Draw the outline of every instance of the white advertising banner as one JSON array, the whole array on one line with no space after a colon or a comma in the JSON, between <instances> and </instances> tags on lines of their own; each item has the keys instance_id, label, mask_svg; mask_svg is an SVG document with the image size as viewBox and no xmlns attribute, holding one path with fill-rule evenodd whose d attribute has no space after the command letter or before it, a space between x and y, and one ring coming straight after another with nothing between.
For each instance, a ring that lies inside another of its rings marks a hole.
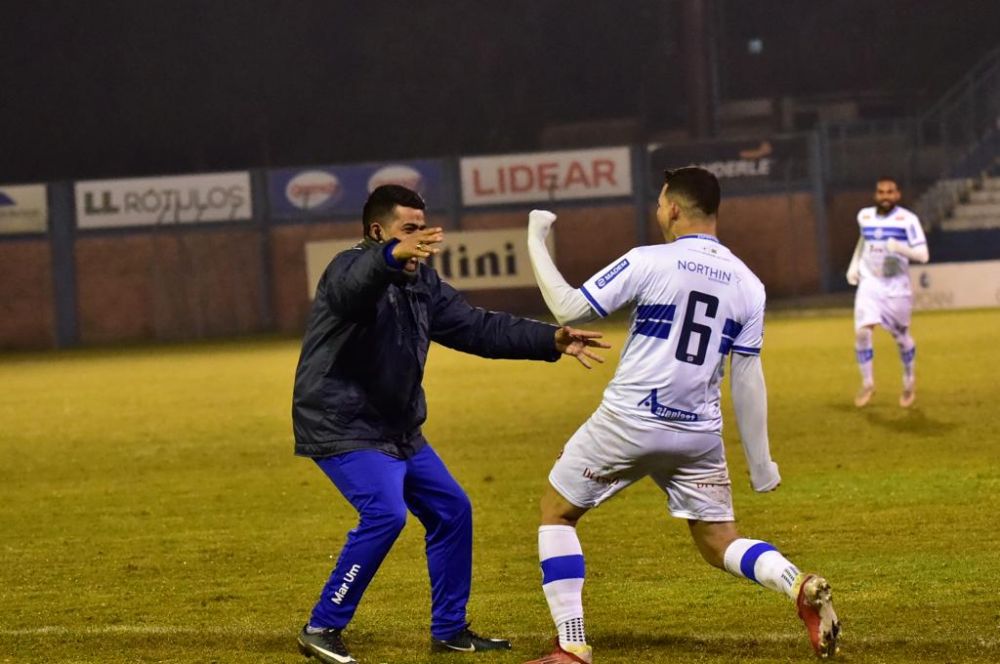
<instances>
[{"instance_id":1,"label":"white advertising banner","mask_svg":"<svg viewBox=\"0 0 1000 664\"><path fill-rule=\"evenodd\" d=\"M252 216L252 204L249 172L230 172L208 174L78 182L75 186L75 195L78 227L83 229L249 220Z\"/></svg>"},{"instance_id":2,"label":"white advertising banner","mask_svg":"<svg viewBox=\"0 0 1000 664\"><path fill-rule=\"evenodd\" d=\"M462 197L464 206L478 206L513 203L629 196L632 191L632 177L629 147L614 147L583 150L461 158Z\"/></svg>"},{"instance_id":3,"label":"white advertising banner","mask_svg":"<svg viewBox=\"0 0 1000 664\"><path fill-rule=\"evenodd\" d=\"M0 185L0 234L33 233L46 233L48 220L47 199L47 190L45 185Z\"/></svg>"},{"instance_id":4,"label":"white advertising banner","mask_svg":"<svg viewBox=\"0 0 1000 664\"><path fill-rule=\"evenodd\" d=\"M912 288L914 296L914 308L918 310L976 308L1000 306L1000 261L978 261L971 262L932 264L924 266L915 266L911 264L910 273Z\"/></svg>"},{"instance_id":5,"label":"white advertising banner","mask_svg":"<svg viewBox=\"0 0 1000 664\"><path fill-rule=\"evenodd\" d=\"M440 277L458 290L478 290L523 287L532 287L536 285L527 250L527 227L518 229L475 231L445 231L445 240L440 246L442 251L426 262L437 270ZM333 240L306 243L307 286L310 299L314 295L317 284L330 261L335 255L357 244L358 240ZM555 232L554 228L549 234L548 245L552 253Z\"/></svg>"}]
</instances>

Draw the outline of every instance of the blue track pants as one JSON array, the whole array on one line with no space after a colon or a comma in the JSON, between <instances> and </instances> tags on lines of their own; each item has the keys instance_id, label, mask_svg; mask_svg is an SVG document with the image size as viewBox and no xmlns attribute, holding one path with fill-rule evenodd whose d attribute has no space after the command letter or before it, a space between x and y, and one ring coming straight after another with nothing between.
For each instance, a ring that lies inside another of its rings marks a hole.
<instances>
[{"instance_id":1,"label":"blue track pants","mask_svg":"<svg viewBox=\"0 0 1000 664\"><path fill-rule=\"evenodd\" d=\"M431 447L426 445L410 459L403 460L372 450L358 450L315 461L360 515L358 525L348 533L346 543L313 611L310 622L313 627L345 627L352 618L364 592L403 528L409 510L419 519L426 531L426 554L431 586L432 611L431 632L435 638L448 639L466 626L466 608L471 586L472 519L469 499Z\"/></svg>"}]
</instances>

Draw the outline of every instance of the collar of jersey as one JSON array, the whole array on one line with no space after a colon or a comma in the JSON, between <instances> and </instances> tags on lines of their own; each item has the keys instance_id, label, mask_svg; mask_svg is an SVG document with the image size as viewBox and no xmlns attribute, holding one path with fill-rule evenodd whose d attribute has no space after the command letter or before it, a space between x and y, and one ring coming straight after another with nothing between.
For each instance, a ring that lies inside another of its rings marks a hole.
<instances>
[{"instance_id":1,"label":"collar of jersey","mask_svg":"<svg viewBox=\"0 0 1000 664\"><path fill-rule=\"evenodd\" d=\"M875 214L876 218L887 219L895 213L899 206L895 206L888 212L884 215L880 215L878 212L878 208L876 205L876 210Z\"/></svg>"},{"instance_id":2,"label":"collar of jersey","mask_svg":"<svg viewBox=\"0 0 1000 664\"><path fill-rule=\"evenodd\" d=\"M715 236L704 234L691 234L689 235L677 237L675 241L678 241L684 239L696 239L707 240L719 243L719 240Z\"/></svg>"}]
</instances>

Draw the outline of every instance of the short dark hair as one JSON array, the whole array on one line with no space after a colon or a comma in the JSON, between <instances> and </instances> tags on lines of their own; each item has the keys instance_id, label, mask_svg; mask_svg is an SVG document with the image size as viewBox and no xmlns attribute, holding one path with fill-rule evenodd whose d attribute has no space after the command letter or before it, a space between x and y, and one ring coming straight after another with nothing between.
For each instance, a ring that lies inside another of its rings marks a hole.
<instances>
[{"instance_id":1,"label":"short dark hair","mask_svg":"<svg viewBox=\"0 0 1000 664\"><path fill-rule=\"evenodd\" d=\"M409 208L423 210L427 207L421 196L416 192L406 187L395 184L386 184L378 187L371 192L363 208L363 233L366 238L369 234L372 222L384 222L392 216L397 205Z\"/></svg>"},{"instance_id":2,"label":"short dark hair","mask_svg":"<svg viewBox=\"0 0 1000 664\"><path fill-rule=\"evenodd\" d=\"M678 196L690 201L695 208L707 216L713 216L717 214L721 198L721 192L718 180L714 174L706 169L694 166L675 169L667 169L664 174L664 182L668 187L667 196Z\"/></svg>"},{"instance_id":3,"label":"short dark hair","mask_svg":"<svg viewBox=\"0 0 1000 664\"><path fill-rule=\"evenodd\" d=\"M876 184L883 182L892 182L899 190L900 186L899 181L894 177L885 175L879 176L876 180Z\"/></svg>"}]
</instances>

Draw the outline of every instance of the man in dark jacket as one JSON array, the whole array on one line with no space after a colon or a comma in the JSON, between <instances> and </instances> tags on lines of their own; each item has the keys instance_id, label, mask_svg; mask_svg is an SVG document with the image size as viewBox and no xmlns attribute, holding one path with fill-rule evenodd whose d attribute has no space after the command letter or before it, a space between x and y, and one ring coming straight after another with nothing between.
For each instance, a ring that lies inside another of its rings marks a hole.
<instances>
[{"instance_id":1,"label":"man in dark jacket","mask_svg":"<svg viewBox=\"0 0 1000 664\"><path fill-rule=\"evenodd\" d=\"M589 368L588 359L602 360L588 348L608 346L596 340L598 333L560 327L472 307L421 260L435 254L444 234L440 228L426 228L423 200L415 192L397 185L383 185L371 193L363 212L364 240L333 258L318 285L296 373L293 401L293 420L297 454L312 458L359 513L359 524L351 532L310 619L298 637L300 652L328 663L354 662L341 637L365 590L405 524L407 510L415 514L427 531L426 546L432 598L432 649L471 652L511 648L508 640L483 638L468 629L466 610L471 581L472 518L470 501L421 433L427 407L421 382L430 341L487 358L555 360L562 354L572 355Z\"/></svg>"}]
</instances>

